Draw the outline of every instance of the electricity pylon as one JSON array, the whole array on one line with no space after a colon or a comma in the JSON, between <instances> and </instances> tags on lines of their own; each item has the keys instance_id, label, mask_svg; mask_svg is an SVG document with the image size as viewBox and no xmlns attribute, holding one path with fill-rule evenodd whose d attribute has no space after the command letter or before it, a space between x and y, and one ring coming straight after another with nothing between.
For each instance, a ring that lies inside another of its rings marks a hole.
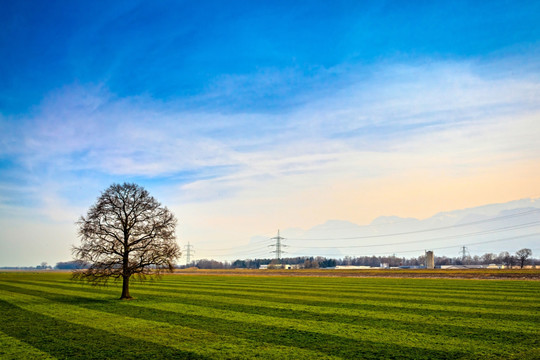
<instances>
[{"instance_id":1,"label":"electricity pylon","mask_svg":"<svg viewBox=\"0 0 540 360\"><path fill-rule=\"evenodd\" d=\"M276 258L279 262L281 259L282 255L284 252L282 249L282 248L287 246L282 243L282 240L286 239L280 236L280 232L278 229L278 233L276 237L271 238L271 240L276 240L276 243L269 246L275 246L276 249L273 251L271 252L276 254Z\"/></svg>"},{"instance_id":2,"label":"electricity pylon","mask_svg":"<svg viewBox=\"0 0 540 360\"><path fill-rule=\"evenodd\" d=\"M189 266L189 265L191 261L191 257L193 254L194 253L193 246L188 242L189 243L185 246L186 258L186 267Z\"/></svg>"}]
</instances>

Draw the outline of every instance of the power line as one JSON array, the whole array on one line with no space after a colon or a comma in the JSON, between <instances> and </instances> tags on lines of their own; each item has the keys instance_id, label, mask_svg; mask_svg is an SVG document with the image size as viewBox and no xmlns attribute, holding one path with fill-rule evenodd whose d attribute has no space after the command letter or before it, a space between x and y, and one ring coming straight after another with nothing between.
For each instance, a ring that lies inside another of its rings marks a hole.
<instances>
[{"instance_id":1,"label":"power line","mask_svg":"<svg viewBox=\"0 0 540 360\"><path fill-rule=\"evenodd\" d=\"M471 246L505 241L516 240L533 236L540 236L540 233L532 233L519 236L516 236L499 239L468 243L463 245L463 246L467 248ZM424 249L415 249L417 250L391 251L395 254L420 253L426 250ZM263 257L268 252L249 252L250 258L255 258L259 256ZM432 248L432 250L439 250L455 248L457 245L448 246ZM367 256L388 255L390 252L381 252L377 253L371 253ZM344 254L340 253L326 253L325 256L344 256ZM278 234L280 241L285 239ZM350 256L361 256L357 254L355 255L347 255ZM286 245L281 244L281 248ZM460 246L460 250L464 249ZM273 238L277 240L277 237Z\"/></svg>"},{"instance_id":2,"label":"power line","mask_svg":"<svg viewBox=\"0 0 540 360\"><path fill-rule=\"evenodd\" d=\"M470 243L463 245L466 246L470 246L482 244L483 244L506 241L515 240L528 237L535 236L540 236L540 233L532 233L534 234L529 234L518 236L511 237L500 239L491 240L479 242ZM433 248L432 250L438 250L454 248L456 246L454 245L450 246L449 246ZM416 252L425 251L422 249L418 249L420 250L410 250L398 252L399 253L405 253Z\"/></svg>"},{"instance_id":3,"label":"power line","mask_svg":"<svg viewBox=\"0 0 540 360\"><path fill-rule=\"evenodd\" d=\"M373 224L373 223L366 225L360 225L350 222L351 225L365 228L367 227L371 228L372 227L379 227L384 226L401 224L409 222L412 220L419 220L414 218L400 218L400 221L393 222L389 224L387 223L383 223ZM504 216L491 218L495 220L500 218L517 216L521 216L523 214L527 214L530 212L534 213L535 212L540 211L540 209L536 208L532 210L521 213L511 214ZM527 199L536 200L540 200L540 193L528 196ZM319 239L303 238L289 238L288 236L288 240L317 240ZM350 229L350 227L344 227L334 228L333 226L332 231L338 231L346 229ZM340 238L327 239L329 240L338 239ZM272 235L266 235L266 237L270 237ZM320 238L323 240L327 240L326 238ZM485 219L488 221L490 219ZM485 221L484 219L480 221ZM319 226L324 226L324 224Z\"/></svg>"},{"instance_id":4,"label":"power line","mask_svg":"<svg viewBox=\"0 0 540 360\"><path fill-rule=\"evenodd\" d=\"M234 257L247 256L251 256L255 253L263 252L268 255L268 246L266 245L261 246L257 244L251 244L246 246L239 246L228 248L218 249L215 251L210 250L204 251L205 255L215 256L220 257L231 257L236 256ZM265 241L269 241L272 239L268 239ZM256 247L249 247L254 246Z\"/></svg>"},{"instance_id":5,"label":"power line","mask_svg":"<svg viewBox=\"0 0 540 360\"><path fill-rule=\"evenodd\" d=\"M219 258L234 259L234 260L241 259L247 259L262 258L266 259L270 258L269 254L268 249L263 250L265 251L253 252L247 252L243 254L237 253L233 254L219 255L213 255Z\"/></svg>"},{"instance_id":6,"label":"power line","mask_svg":"<svg viewBox=\"0 0 540 360\"><path fill-rule=\"evenodd\" d=\"M501 239L490 240L486 241L470 243L463 245L467 247L482 244L507 241L513 240L517 240L523 238L534 236L540 236L540 233L533 233L519 236L515 236ZM416 253L420 253L425 251L425 249L415 249L417 250L392 251L392 253L397 254ZM451 246L448 246L432 248L432 250L439 250L455 248L456 244ZM388 255L390 252L381 252L377 253L371 253L367 256L384 255ZM324 254L327 256L341 256L344 254L340 254L334 253L336 254ZM351 254L347 256L352 256Z\"/></svg>"},{"instance_id":7,"label":"power line","mask_svg":"<svg viewBox=\"0 0 540 360\"><path fill-rule=\"evenodd\" d=\"M283 248L290 245L283 244L284 237L280 235L279 229L277 236L271 238L252 240L250 244L224 248L219 248L203 249L204 253L211 256L226 257L230 258L235 257L240 258L245 256L249 257L260 256L267 254L266 250L268 246L276 248L271 252L276 255L276 259L280 260L285 252ZM396 246L434 241L453 239L490 234L532 227L540 225L540 221L536 221L526 223L467 233L417 240L413 240L397 242L360 245L337 246L334 244L331 246L307 246L305 247L293 245L292 247L298 249L342 249L363 248L387 246ZM539 208L512 214L501 216L470 222L447 226L420 230L395 233L351 237L335 238L287 238L294 241L305 240L348 240L377 238L415 234L433 231L451 229L514 218L534 213L540 212ZM467 245L474 245L502 241L535 235L535 234L521 236L505 239L501 239L472 243ZM187 263L189 263L192 255L193 247L188 243L186 250ZM434 248L435 250L452 248L457 245ZM407 250L399 253L408 253L417 252L421 250ZM265 246L269 241L275 241L275 243ZM339 256L344 255L340 252ZM329 253L325 256L331 256Z\"/></svg>"},{"instance_id":8,"label":"power line","mask_svg":"<svg viewBox=\"0 0 540 360\"><path fill-rule=\"evenodd\" d=\"M214 251L211 249L206 249L205 252L210 252L223 253L225 254L231 252L239 252L254 251L258 250L267 249L269 245L239 245L241 246L236 246L232 248L224 249L217 249ZM201 250L200 247L199 250Z\"/></svg>"},{"instance_id":9,"label":"power line","mask_svg":"<svg viewBox=\"0 0 540 360\"><path fill-rule=\"evenodd\" d=\"M382 243L362 245L358 245L338 246L334 245L326 246L309 246L304 248L355 248L376 247L411 244L426 242L442 240L465 237L472 236L483 235L507 231L537 226L540 225L540 221L536 221L534 222L526 223L494 229L487 230L471 233L452 235L434 238L398 242L388 243ZM299 246L290 245L293 247L297 247Z\"/></svg>"},{"instance_id":10,"label":"power line","mask_svg":"<svg viewBox=\"0 0 540 360\"><path fill-rule=\"evenodd\" d=\"M286 246L298 249L328 249L332 248L336 250L340 249L373 247L399 245L417 243L456 238L461 238L471 236L481 235L519 229L538 225L539 221L517 225L498 228L484 231L434 238L419 240L409 241L398 243L391 243L363 245L341 246L326 246L316 247L312 246L302 247L286 245L281 242L286 238L283 238L278 231L279 243L279 259L281 259L284 252L282 248ZM245 249L238 251L223 253L213 253L214 256L225 257L238 257L249 256L247 257L264 256L266 253L267 246L260 247ZM522 236L508 238L484 241L467 244L468 245L476 245L509 240L521 238ZM276 246L276 250L272 251L274 253L278 256L278 249L277 245L278 239L275 237L265 241L275 240L277 244L273 244L269 246ZM435 250L444 249L449 249L455 247L456 245L435 248ZM399 253L408 253L417 252L421 250L400 251ZM382 255L387 254L386 252L382 253L374 253ZM340 253L335 256L341 256L344 254ZM524 237L533 236L531 235L525 235ZM330 256L332 255L327 253L326 256ZM237 247L229 249L237 249Z\"/></svg>"},{"instance_id":11,"label":"power line","mask_svg":"<svg viewBox=\"0 0 540 360\"><path fill-rule=\"evenodd\" d=\"M305 240L313 241L320 240L348 240L361 239L376 238L396 236L414 234L455 228L484 223L505 219L517 217L533 213L540 212L540 209L531 210L519 213L502 216L495 217L491 218L472 222L464 223L441 227L436 228L432 228L420 230L386 234L371 235L361 236L334 238L287 238L290 240L294 240L298 241Z\"/></svg>"},{"instance_id":12,"label":"power line","mask_svg":"<svg viewBox=\"0 0 540 360\"><path fill-rule=\"evenodd\" d=\"M249 247L250 246L257 246L260 244L256 243L250 243L246 245L242 245L226 248L203 248L199 248L199 250L210 251L225 251L232 250ZM267 242L272 239L266 239L263 241Z\"/></svg>"}]
</instances>

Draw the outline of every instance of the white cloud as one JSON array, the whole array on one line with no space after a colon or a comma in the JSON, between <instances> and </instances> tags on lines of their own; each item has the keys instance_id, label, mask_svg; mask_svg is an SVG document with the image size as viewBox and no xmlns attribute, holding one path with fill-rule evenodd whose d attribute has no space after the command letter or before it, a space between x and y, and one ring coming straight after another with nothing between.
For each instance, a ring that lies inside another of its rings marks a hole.
<instances>
[{"instance_id":1,"label":"white cloud","mask_svg":"<svg viewBox=\"0 0 540 360\"><path fill-rule=\"evenodd\" d=\"M432 63L427 65L388 66L325 97L312 99L292 110L280 113L208 113L186 110L174 102L164 103L144 98L119 99L102 87L67 87L48 97L36 112L21 120L17 128L3 119L2 153L8 155L26 171L21 180L37 190L32 193L42 213L54 221L65 221L82 213L81 202L73 199L77 181L92 183L93 179L135 177L164 180L159 185L160 200L180 213L183 239L203 241L214 239L238 245L263 230L274 231L277 226L308 227L335 218L363 223L379 215L426 216L434 212L530 196L535 181L540 180L540 172L533 167L540 161L540 84L536 75L522 76L498 69L495 63L488 72L471 63ZM101 180L87 186L93 192L84 199L94 199ZM1 189L0 200L6 204L10 192ZM193 173L188 180L173 180L185 172Z\"/></svg>"},{"instance_id":2,"label":"white cloud","mask_svg":"<svg viewBox=\"0 0 540 360\"><path fill-rule=\"evenodd\" d=\"M393 66L382 69L366 82L354 84L340 90L333 96L314 99L293 111L279 114L228 114L175 111L178 107L174 104L155 103L143 98L119 99L102 88L67 87L48 97L34 116L21 122L25 127L17 148L10 150L30 167L44 165L68 169L84 169L122 175L158 176L213 166L238 166L242 172L245 166L258 173L274 172L276 164L281 162L283 167L306 168L320 157L329 158L352 152L375 151L379 152L400 151L414 142L421 144L436 137L455 149L481 147L487 147L486 151L498 150L492 146L498 141L501 152L509 147L528 152L537 134L531 127L537 119L539 109L540 83L534 79L509 77L490 79L476 74L472 64L440 63L426 67ZM292 156L300 162L294 164L288 159Z\"/></svg>"}]
</instances>

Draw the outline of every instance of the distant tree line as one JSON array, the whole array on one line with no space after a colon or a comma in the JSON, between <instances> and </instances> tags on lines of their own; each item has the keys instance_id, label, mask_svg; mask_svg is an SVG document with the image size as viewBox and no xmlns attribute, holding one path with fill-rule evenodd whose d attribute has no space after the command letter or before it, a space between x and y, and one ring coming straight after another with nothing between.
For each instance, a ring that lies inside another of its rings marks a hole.
<instances>
[{"instance_id":1,"label":"distant tree line","mask_svg":"<svg viewBox=\"0 0 540 360\"><path fill-rule=\"evenodd\" d=\"M239 259L231 262L225 261L224 262L213 260L203 259L194 261L186 266L181 266L181 268L194 267L201 269L236 269L240 268L247 269L257 269L262 265L274 265L279 263L284 264L297 265L301 265L306 268L320 268L335 267L337 263L337 260L320 257L295 257L291 258L283 258L280 263L275 259L266 258L260 259Z\"/></svg>"},{"instance_id":2,"label":"distant tree line","mask_svg":"<svg viewBox=\"0 0 540 360\"><path fill-rule=\"evenodd\" d=\"M85 269L89 268L90 264L87 263L82 261L74 260L72 261L62 262L58 262L55 267L55 269L64 270L72 270Z\"/></svg>"},{"instance_id":3,"label":"distant tree line","mask_svg":"<svg viewBox=\"0 0 540 360\"><path fill-rule=\"evenodd\" d=\"M54 269L59 270L66 270L83 269L88 268L89 264L78 261L68 261L64 262L58 262L54 267L49 265L45 262L43 262L39 265L35 266L20 267L14 266L16 267L0 267L0 269L13 270L50 270Z\"/></svg>"},{"instance_id":4,"label":"distant tree line","mask_svg":"<svg viewBox=\"0 0 540 360\"><path fill-rule=\"evenodd\" d=\"M345 265L379 267L384 263L391 267L416 267L425 265L425 255L410 258L391 256L363 256L357 257L347 256L337 259L322 257L308 257L308 256L284 258L279 261L270 258L240 259L229 262L204 259L193 261L187 265L178 266L179 268L194 267L201 269L257 269L262 265L275 265L280 264L299 265L303 268L331 268L340 265ZM521 268L529 264L540 264L540 259L532 258L532 250L524 248L513 254L505 251L498 254L486 253L480 256L476 255L463 257L457 257L435 256L435 262L436 266L445 265L485 265L494 264ZM65 270L87 269L90 264L75 260L55 263L54 269ZM45 262L33 267L0 267L0 269L25 270L46 270L54 268Z\"/></svg>"},{"instance_id":5,"label":"distant tree line","mask_svg":"<svg viewBox=\"0 0 540 360\"><path fill-rule=\"evenodd\" d=\"M9 270L50 270L54 268L46 263L48 262L42 262L42 263L36 266L32 266L22 267L18 266L10 267L0 267L0 269Z\"/></svg>"},{"instance_id":6,"label":"distant tree line","mask_svg":"<svg viewBox=\"0 0 540 360\"><path fill-rule=\"evenodd\" d=\"M246 259L239 259L231 262L203 259L194 261L186 266L180 266L181 268L194 267L201 269L232 269L236 268L245 269L256 269L263 265L274 265L278 264L299 265L304 268L331 268L340 265L380 267L383 263L390 267L416 267L425 265L425 255L409 258L393 256L362 256L358 257L346 256L342 258L336 259L317 256L318 257L297 257L283 258L279 262L275 259L266 258ZM463 257L457 257L435 256L435 265L487 265L492 264L503 265L507 267L522 267L529 264L535 264L540 263L538 259L531 258L532 252L530 249L521 249L513 255L506 251L499 254L487 253L480 256L476 255Z\"/></svg>"}]
</instances>

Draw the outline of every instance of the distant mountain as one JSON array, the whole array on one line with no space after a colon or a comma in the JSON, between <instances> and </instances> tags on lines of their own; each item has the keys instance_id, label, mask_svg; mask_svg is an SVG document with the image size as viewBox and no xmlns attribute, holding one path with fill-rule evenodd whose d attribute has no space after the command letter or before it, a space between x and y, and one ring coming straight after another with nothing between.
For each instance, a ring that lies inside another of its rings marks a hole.
<instances>
[{"instance_id":1,"label":"distant mountain","mask_svg":"<svg viewBox=\"0 0 540 360\"><path fill-rule=\"evenodd\" d=\"M502 251L514 252L524 247L531 248L534 254L540 251L540 199L522 199L506 203L485 205L478 207L438 213L427 219L404 218L396 216L382 216L375 218L369 225L360 225L344 220L330 220L306 230L296 228L282 230L281 234L285 239L283 243L287 252L284 256L320 256L333 257L375 255L392 255L410 257L422 255L425 250L433 250L437 256L457 256L462 246L466 246L471 255L481 255L487 252L498 253ZM252 242L260 242L267 238L258 236L252 238Z\"/></svg>"},{"instance_id":2,"label":"distant mountain","mask_svg":"<svg viewBox=\"0 0 540 360\"><path fill-rule=\"evenodd\" d=\"M387 225L401 223L415 223L419 221L418 219L414 218L404 218L397 216L380 216L373 220L370 225Z\"/></svg>"}]
</instances>

